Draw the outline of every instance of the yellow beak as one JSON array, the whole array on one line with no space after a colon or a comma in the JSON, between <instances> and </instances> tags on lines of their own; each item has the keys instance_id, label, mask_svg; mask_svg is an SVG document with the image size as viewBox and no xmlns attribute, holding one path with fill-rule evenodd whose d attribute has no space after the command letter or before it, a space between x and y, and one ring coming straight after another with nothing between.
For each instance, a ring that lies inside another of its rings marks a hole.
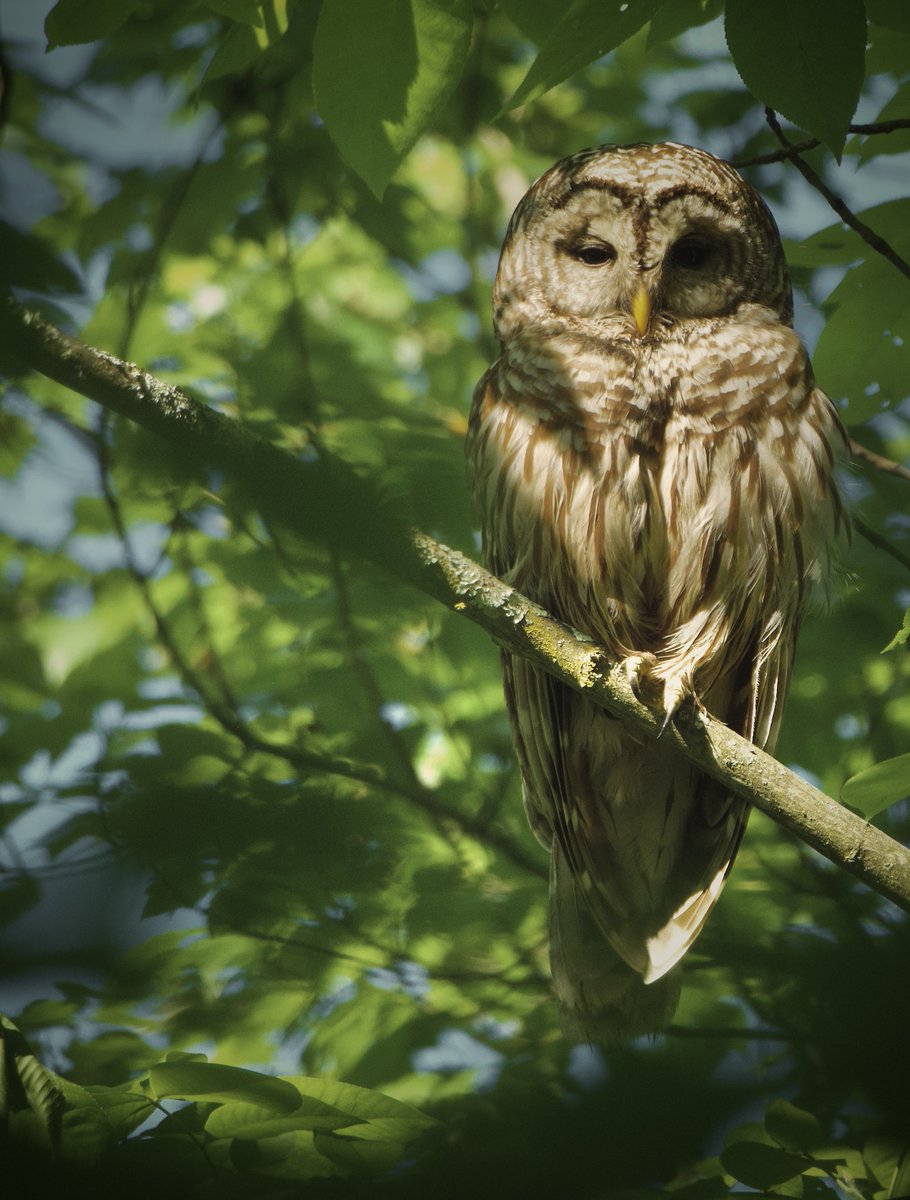
<instances>
[{"instance_id":1,"label":"yellow beak","mask_svg":"<svg viewBox=\"0 0 910 1200\"><path fill-rule=\"evenodd\" d=\"M644 336L648 329L651 313L651 301L643 283L639 282L637 290L632 300L631 309L633 318L640 335Z\"/></svg>"}]
</instances>

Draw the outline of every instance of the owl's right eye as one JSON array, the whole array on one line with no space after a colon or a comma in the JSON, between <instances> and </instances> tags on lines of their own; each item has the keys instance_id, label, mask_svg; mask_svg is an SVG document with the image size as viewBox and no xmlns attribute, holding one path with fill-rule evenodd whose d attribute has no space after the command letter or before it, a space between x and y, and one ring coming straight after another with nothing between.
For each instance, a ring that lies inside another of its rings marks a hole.
<instances>
[{"instance_id":1,"label":"owl's right eye","mask_svg":"<svg viewBox=\"0 0 910 1200\"><path fill-rule=\"evenodd\" d=\"M614 247L607 243L594 243L580 246L574 249L574 256L587 266L596 267L602 266L615 260L616 254Z\"/></svg>"}]
</instances>

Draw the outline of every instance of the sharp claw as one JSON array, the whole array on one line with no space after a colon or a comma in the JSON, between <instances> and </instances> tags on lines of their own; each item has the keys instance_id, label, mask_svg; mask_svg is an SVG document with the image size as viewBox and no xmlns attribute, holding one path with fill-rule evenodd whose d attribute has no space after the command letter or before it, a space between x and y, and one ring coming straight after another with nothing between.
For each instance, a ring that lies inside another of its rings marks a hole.
<instances>
[{"instance_id":1,"label":"sharp claw","mask_svg":"<svg viewBox=\"0 0 910 1200\"><path fill-rule=\"evenodd\" d=\"M657 736L662 737L685 700L691 699L697 704L691 677L687 675L673 675L667 678L658 673L659 661L653 653L645 652L629 656L623 660L622 667L631 689L638 700L663 718Z\"/></svg>"},{"instance_id":2,"label":"sharp claw","mask_svg":"<svg viewBox=\"0 0 910 1200\"><path fill-rule=\"evenodd\" d=\"M683 677L675 677L674 679L665 681L663 699L664 719L658 734L658 738L664 733L683 703L688 698L695 698L691 680Z\"/></svg>"},{"instance_id":3,"label":"sharp claw","mask_svg":"<svg viewBox=\"0 0 910 1200\"><path fill-rule=\"evenodd\" d=\"M624 659L622 665L626 678L633 693L639 701L646 704L650 701L645 697L646 685L649 681L648 677L650 672L657 664L657 659L652 653L647 653L633 655Z\"/></svg>"}]
</instances>

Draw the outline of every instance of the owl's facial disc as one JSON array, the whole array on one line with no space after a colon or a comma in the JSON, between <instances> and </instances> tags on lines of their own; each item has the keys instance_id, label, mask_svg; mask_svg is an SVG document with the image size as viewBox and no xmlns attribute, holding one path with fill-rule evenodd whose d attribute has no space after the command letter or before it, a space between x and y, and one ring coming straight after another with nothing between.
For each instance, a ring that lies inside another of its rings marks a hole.
<instances>
[{"instance_id":1,"label":"owl's facial disc","mask_svg":"<svg viewBox=\"0 0 910 1200\"><path fill-rule=\"evenodd\" d=\"M581 319L599 321L624 317L630 336L643 336L680 320L719 316L731 312L742 299L748 252L739 234L737 223L727 207L702 189L690 191L677 186L643 195L612 187L607 180L593 179L580 182L574 192L546 216L545 285L547 298L560 297L558 310Z\"/></svg>"},{"instance_id":2,"label":"owl's facial disc","mask_svg":"<svg viewBox=\"0 0 910 1200\"><path fill-rule=\"evenodd\" d=\"M788 274L773 218L756 193L728 166L703 151L672 144L659 145L607 146L581 152L555 165L534 184L515 211L505 243L495 290L496 333L506 341L513 331L540 323L549 328L555 320L591 325L608 336L662 338L682 322L729 317L743 304L763 305L788 324L793 316ZM648 321L642 291L651 310Z\"/></svg>"}]
</instances>

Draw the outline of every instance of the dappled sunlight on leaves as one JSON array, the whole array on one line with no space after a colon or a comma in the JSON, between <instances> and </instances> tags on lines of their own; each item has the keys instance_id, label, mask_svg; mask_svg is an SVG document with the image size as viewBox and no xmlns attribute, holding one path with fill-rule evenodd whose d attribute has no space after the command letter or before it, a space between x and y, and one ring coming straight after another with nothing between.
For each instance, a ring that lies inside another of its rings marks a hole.
<instances>
[{"instance_id":1,"label":"dappled sunlight on leaves","mask_svg":"<svg viewBox=\"0 0 910 1200\"><path fill-rule=\"evenodd\" d=\"M0 1154L30 1173L36 1195L223 1196L558 1197L763 1195L885 1197L908 1193L905 922L895 909L757 813L713 919L684 965L683 1003L667 1034L600 1049L578 1045L558 1026L547 961L547 856L527 827L502 697L497 650L480 630L382 571L384 542L346 556L353 503L308 512L297 494L277 498L314 538L291 536L233 478L35 373L4 346L10 381L0 399L0 756L0 952L4 956ZM201 398L312 466L332 454L377 506L366 540L410 522L475 556L462 449L473 385L497 354L488 312L492 277L507 218L530 182L557 159L588 144L676 138L759 165L744 169L780 219L802 305L820 333L814 366L858 442L898 464L909 452L907 278L805 186L767 128L764 100L839 151L849 121L906 119L908 23L900 5L870 0L866 85L854 114L864 31L859 0L834 5L835 66L816 76L828 41L787 43L761 6L727 3L728 54L719 0L491 4L417 0L380 9L333 0L210 0L201 6L60 0L46 26L50 44L93 46L65 60L11 40L6 149L24 170L14 210L35 210L2 226L9 276L60 325ZM845 483L859 516L897 551L855 536L833 590L804 624L777 757L857 807L900 841L910 836L903 770L910 741L910 665L900 629L909 601L907 478L859 460ZM814 143L802 152L895 252L907 256L906 132L848 134L843 168ZM798 14L813 29L822 5Z\"/></svg>"}]
</instances>

